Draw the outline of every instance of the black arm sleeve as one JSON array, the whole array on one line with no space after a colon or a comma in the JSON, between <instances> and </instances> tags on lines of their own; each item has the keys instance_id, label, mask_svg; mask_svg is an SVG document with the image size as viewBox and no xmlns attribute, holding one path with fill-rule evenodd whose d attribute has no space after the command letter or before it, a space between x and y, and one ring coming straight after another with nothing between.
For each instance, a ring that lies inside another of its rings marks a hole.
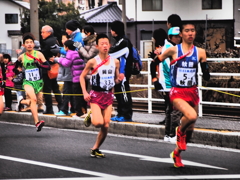
<instances>
[{"instance_id":1,"label":"black arm sleeve","mask_svg":"<svg viewBox=\"0 0 240 180\"><path fill-rule=\"evenodd\" d=\"M207 62L202 62L204 63L200 63L203 75L203 79L207 81L210 79L209 67L208 66Z\"/></svg>"},{"instance_id":2,"label":"black arm sleeve","mask_svg":"<svg viewBox=\"0 0 240 180\"><path fill-rule=\"evenodd\" d=\"M152 79L155 78L156 78L156 67L157 65L153 60L150 65L150 70Z\"/></svg>"},{"instance_id":3,"label":"black arm sleeve","mask_svg":"<svg viewBox=\"0 0 240 180\"><path fill-rule=\"evenodd\" d=\"M43 62L42 64L39 64L37 61L36 63L38 67L43 69L50 70L51 68L51 67L48 61Z\"/></svg>"},{"instance_id":4,"label":"black arm sleeve","mask_svg":"<svg viewBox=\"0 0 240 180\"><path fill-rule=\"evenodd\" d=\"M158 56L154 59L155 63L157 63L158 64L162 62L162 61L159 60Z\"/></svg>"}]
</instances>

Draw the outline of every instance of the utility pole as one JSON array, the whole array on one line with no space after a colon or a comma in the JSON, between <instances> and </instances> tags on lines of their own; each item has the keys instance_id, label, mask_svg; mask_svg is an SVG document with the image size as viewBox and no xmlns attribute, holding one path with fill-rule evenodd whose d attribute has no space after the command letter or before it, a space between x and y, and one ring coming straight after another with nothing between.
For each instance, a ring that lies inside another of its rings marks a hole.
<instances>
[{"instance_id":1,"label":"utility pole","mask_svg":"<svg viewBox=\"0 0 240 180\"><path fill-rule=\"evenodd\" d=\"M127 33L126 19L126 7L125 0L122 0L122 18L123 20L125 33Z\"/></svg>"},{"instance_id":2,"label":"utility pole","mask_svg":"<svg viewBox=\"0 0 240 180\"><path fill-rule=\"evenodd\" d=\"M34 35L37 40L39 40L39 28L38 13L38 0L31 0L30 3L30 32Z\"/></svg>"},{"instance_id":3,"label":"utility pole","mask_svg":"<svg viewBox=\"0 0 240 180\"><path fill-rule=\"evenodd\" d=\"M137 13L138 15L137 6L138 8L137 4L137 0L135 0L135 47L137 48L138 47L137 40L138 35L137 26L138 25L137 20Z\"/></svg>"},{"instance_id":4,"label":"utility pole","mask_svg":"<svg viewBox=\"0 0 240 180\"><path fill-rule=\"evenodd\" d=\"M208 14L206 14L206 18L205 27L205 51L207 48L207 32L208 34L207 26Z\"/></svg>"}]
</instances>

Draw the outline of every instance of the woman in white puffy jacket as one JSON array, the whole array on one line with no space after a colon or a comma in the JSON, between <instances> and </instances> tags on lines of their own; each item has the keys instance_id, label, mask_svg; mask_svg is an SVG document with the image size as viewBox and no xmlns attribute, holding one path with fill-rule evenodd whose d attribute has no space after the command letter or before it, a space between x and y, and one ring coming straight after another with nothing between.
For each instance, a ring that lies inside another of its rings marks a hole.
<instances>
[{"instance_id":1,"label":"woman in white puffy jacket","mask_svg":"<svg viewBox=\"0 0 240 180\"><path fill-rule=\"evenodd\" d=\"M80 47L78 51L81 57L82 58L83 58L85 63L87 63L88 60L94 57L98 54L98 49L96 47L96 35L94 29L91 25L86 25L85 27L84 25L82 32L83 36L86 36L83 39L84 42L84 46Z\"/></svg>"}]
</instances>

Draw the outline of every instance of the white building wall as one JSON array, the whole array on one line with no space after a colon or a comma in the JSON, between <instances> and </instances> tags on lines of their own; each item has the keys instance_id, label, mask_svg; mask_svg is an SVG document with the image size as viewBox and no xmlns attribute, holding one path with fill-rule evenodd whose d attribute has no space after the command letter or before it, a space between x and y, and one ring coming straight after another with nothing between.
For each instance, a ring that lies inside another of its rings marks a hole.
<instances>
[{"instance_id":1,"label":"white building wall","mask_svg":"<svg viewBox=\"0 0 240 180\"><path fill-rule=\"evenodd\" d=\"M20 16L18 22L18 24L5 24L5 14L20 14L19 7L19 6L11 2L7 1L0 1L0 13L1 11L0 20L0 25L1 29L0 38L0 43L6 43L7 46L6 47L7 49L11 49L12 47L12 42L11 37L8 36L8 30L19 30L21 29L20 22Z\"/></svg>"},{"instance_id":2,"label":"white building wall","mask_svg":"<svg viewBox=\"0 0 240 180\"><path fill-rule=\"evenodd\" d=\"M152 21L153 19L156 21L166 21L169 15L174 14L178 14L182 19L183 20L205 20L207 15L209 20L226 20L233 19L233 0L222 0L222 9L216 10L202 10L202 0L163 0L163 11L142 11L142 0L126 0L126 14L128 18L132 18L136 19L135 10L135 2L137 2L137 21ZM121 4L119 7L122 8Z\"/></svg>"}]
</instances>

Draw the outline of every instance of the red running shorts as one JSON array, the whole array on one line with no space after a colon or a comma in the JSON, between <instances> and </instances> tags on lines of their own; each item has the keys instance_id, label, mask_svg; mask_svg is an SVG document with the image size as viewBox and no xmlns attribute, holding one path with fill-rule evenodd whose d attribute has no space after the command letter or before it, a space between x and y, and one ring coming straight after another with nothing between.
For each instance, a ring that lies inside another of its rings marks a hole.
<instances>
[{"instance_id":1,"label":"red running shorts","mask_svg":"<svg viewBox=\"0 0 240 180\"><path fill-rule=\"evenodd\" d=\"M108 106L113 104L114 96L112 92L108 91L96 91L92 90L90 91L91 101L90 99L89 103L93 103L98 105L101 109L105 110Z\"/></svg>"},{"instance_id":2,"label":"red running shorts","mask_svg":"<svg viewBox=\"0 0 240 180\"><path fill-rule=\"evenodd\" d=\"M4 95L4 88L0 87L0 95Z\"/></svg>"},{"instance_id":3,"label":"red running shorts","mask_svg":"<svg viewBox=\"0 0 240 180\"><path fill-rule=\"evenodd\" d=\"M170 99L171 103L172 103L174 99L178 98L182 99L187 102L193 107L199 104L199 99L198 90L196 86L188 88L184 88L172 87L170 91Z\"/></svg>"}]
</instances>

